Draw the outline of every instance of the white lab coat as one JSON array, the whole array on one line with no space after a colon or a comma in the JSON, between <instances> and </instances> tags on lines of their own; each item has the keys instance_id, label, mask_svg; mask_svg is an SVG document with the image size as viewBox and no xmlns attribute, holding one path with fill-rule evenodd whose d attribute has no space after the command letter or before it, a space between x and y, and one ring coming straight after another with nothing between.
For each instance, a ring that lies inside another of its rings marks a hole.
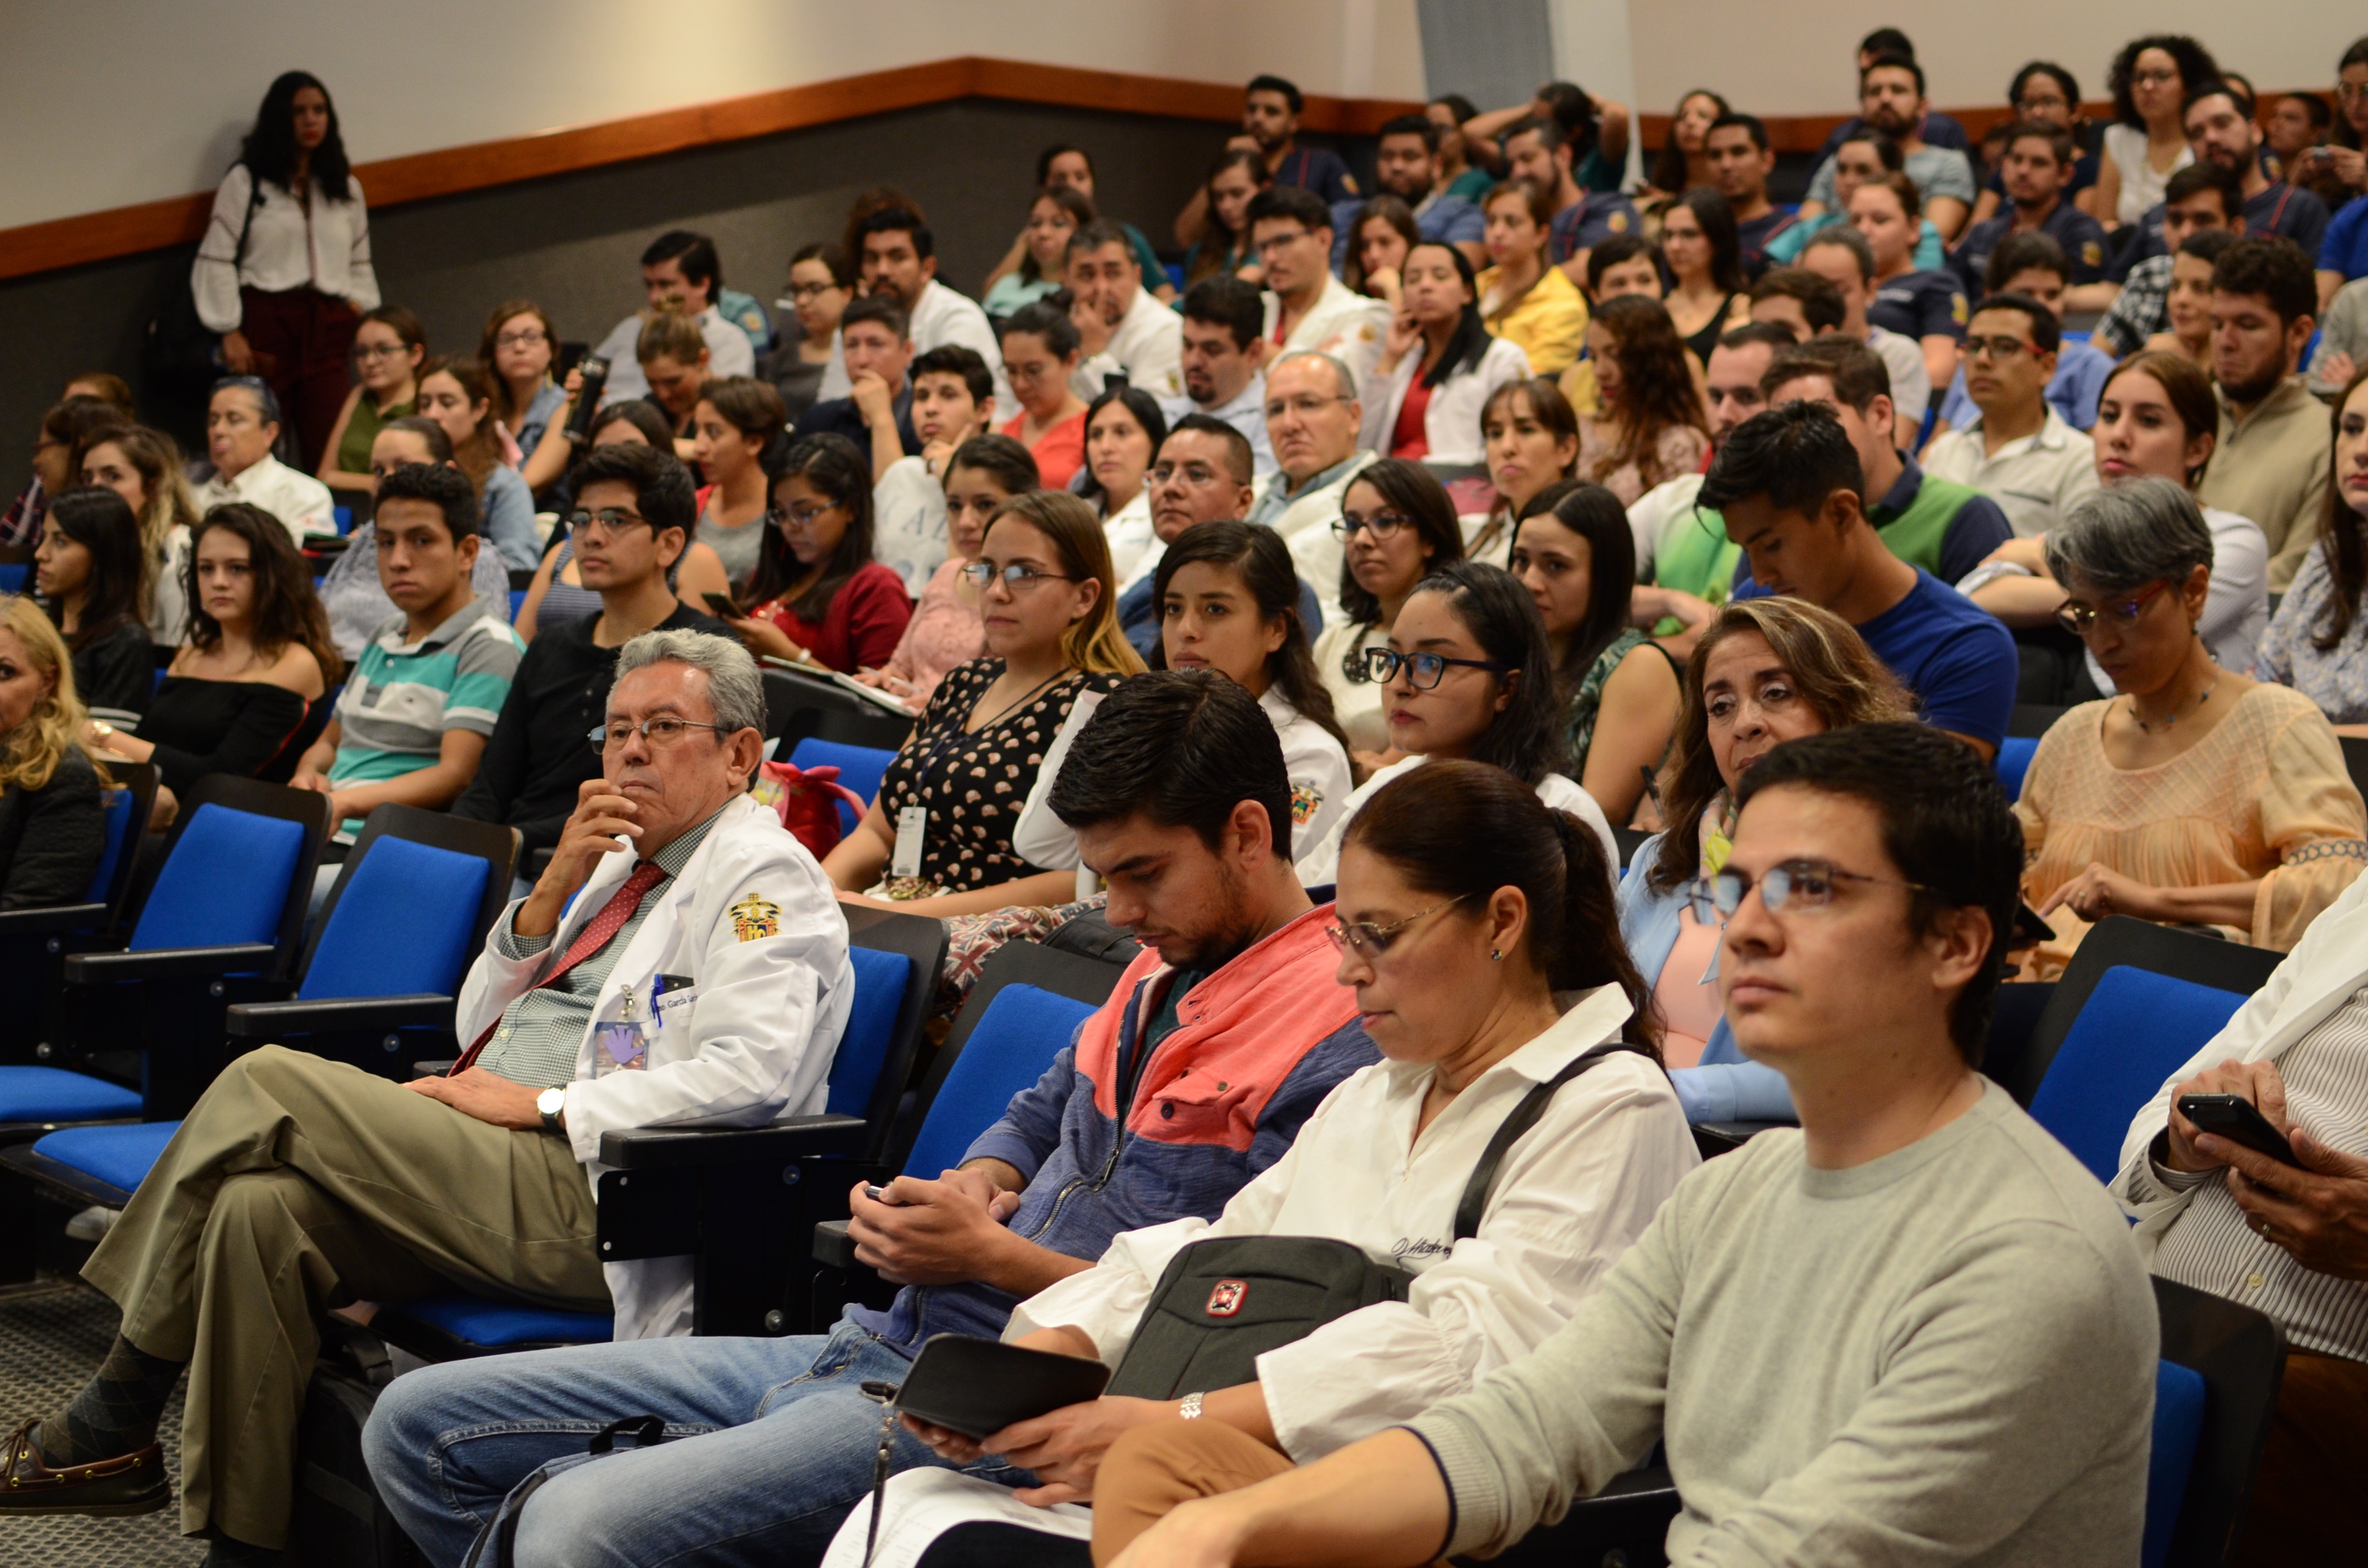
<instances>
[{"instance_id":1,"label":"white lab coat","mask_svg":"<svg viewBox=\"0 0 2368 1568\"><path fill-rule=\"evenodd\" d=\"M757 1127L824 1109L827 1073L849 1017L854 990L847 926L833 888L810 853L762 806L746 795L733 799L679 875L669 881L605 980L578 1051L575 1079L566 1086L565 1133L597 1195L601 1137L607 1131L661 1126ZM524 961L506 958L497 942L518 908L505 911L465 983L458 1004L457 1035L472 1042L546 971L632 870L634 856L605 855L541 952ZM606 1265L620 1340L689 1333L693 1260L678 1257ZM695 985L666 994L645 1069L595 1074L595 1028L624 1017L629 987L645 1010L651 979L660 973L692 976ZM743 935L748 922L768 915L751 902L772 906L773 935Z\"/></svg>"},{"instance_id":2,"label":"white lab coat","mask_svg":"<svg viewBox=\"0 0 2368 1568\"><path fill-rule=\"evenodd\" d=\"M220 505L241 502L256 506L279 520L300 551L306 533L333 534L336 531L334 497L326 485L316 478L284 464L268 453L233 479L225 480L217 474L194 485L193 494L199 515Z\"/></svg>"},{"instance_id":3,"label":"white lab coat","mask_svg":"<svg viewBox=\"0 0 2368 1568\"><path fill-rule=\"evenodd\" d=\"M1390 317L1388 302L1355 292L1335 277L1327 276L1325 286L1312 308L1295 325L1273 358L1302 349L1331 353L1348 364L1352 387L1361 385L1378 358ZM1264 336L1272 339L1281 308L1278 294L1264 290Z\"/></svg>"},{"instance_id":4,"label":"white lab coat","mask_svg":"<svg viewBox=\"0 0 2368 1568\"><path fill-rule=\"evenodd\" d=\"M1479 425L1486 401L1505 383L1530 378L1527 353L1506 339L1490 336L1479 361L1452 374L1432 390L1423 416L1428 462L1448 465L1477 465L1486 460ZM1392 436L1423 357L1419 344L1404 355L1395 369L1385 376L1377 370L1367 375L1360 394L1362 415L1360 445L1379 453L1390 450Z\"/></svg>"},{"instance_id":5,"label":"white lab coat","mask_svg":"<svg viewBox=\"0 0 2368 1568\"><path fill-rule=\"evenodd\" d=\"M1355 454L1355 467L1332 483L1315 488L1292 500L1269 524L1291 550L1298 575L1315 593L1326 628L1344 618L1339 603L1344 547L1331 527L1340 518L1345 492L1360 472L1375 460L1375 453L1363 449ZM1256 481L1251 511L1253 517L1270 492L1290 483L1280 468Z\"/></svg>"},{"instance_id":6,"label":"white lab coat","mask_svg":"<svg viewBox=\"0 0 2368 1568\"><path fill-rule=\"evenodd\" d=\"M2170 1074L2133 1120L2121 1149L2121 1166L2110 1188L2138 1223L2132 1233L2143 1256L2150 1262L2158 1244L2201 1187L2160 1199L2133 1201L2133 1180L2155 1137L2166 1128L2173 1089L2217 1063L2273 1062L2345 1005L2368 981L2368 878L2362 878L2313 921L2293 950L2215 1037Z\"/></svg>"},{"instance_id":7,"label":"white lab coat","mask_svg":"<svg viewBox=\"0 0 2368 1568\"><path fill-rule=\"evenodd\" d=\"M917 356L947 344L966 347L979 353L992 375L997 409L1008 412L1019 406L1005 374L997 335L981 305L934 278L926 283L909 314L908 336Z\"/></svg>"},{"instance_id":8,"label":"white lab coat","mask_svg":"<svg viewBox=\"0 0 2368 1568\"><path fill-rule=\"evenodd\" d=\"M1180 366L1180 315L1145 289L1139 288L1102 351L1081 360L1072 374L1070 388L1089 403L1104 391L1108 375L1123 374L1131 385L1156 400L1182 394Z\"/></svg>"},{"instance_id":9,"label":"white lab coat","mask_svg":"<svg viewBox=\"0 0 2368 1568\"><path fill-rule=\"evenodd\" d=\"M1318 887L1337 884L1341 846L1348 824L1363 805L1385 785L1429 760L1416 755L1377 771L1349 796L1330 832L1299 855L1295 869L1303 886ZM1603 850L1611 881L1616 889L1621 874L1622 861L1612 830L1600 805L1576 782L1560 774L1548 773L1535 788L1543 805L1576 816L1596 835Z\"/></svg>"}]
</instances>

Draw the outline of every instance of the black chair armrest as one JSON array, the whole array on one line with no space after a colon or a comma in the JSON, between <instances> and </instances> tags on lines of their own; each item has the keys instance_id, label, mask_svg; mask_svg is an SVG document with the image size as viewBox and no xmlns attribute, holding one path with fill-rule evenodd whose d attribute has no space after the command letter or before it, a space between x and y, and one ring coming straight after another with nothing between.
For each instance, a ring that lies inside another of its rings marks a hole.
<instances>
[{"instance_id":1,"label":"black chair armrest","mask_svg":"<svg viewBox=\"0 0 2368 1568\"><path fill-rule=\"evenodd\" d=\"M133 981L199 978L271 970L275 965L279 949L272 944L256 943L222 946L68 955L63 975L67 984L90 985Z\"/></svg>"},{"instance_id":2,"label":"black chair armrest","mask_svg":"<svg viewBox=\"0 0 2368 1568\"><path fill-rule=\"evenodd\" d=\"M849 1221L836 1220L816 1223L813 1233L812 1255L814 1260L844 1271L851 1271L859 1267L849 1232Z\"/></svg>"},{"instance_id":3,"label":"black chair armrest","mask_svg":"<svg viewBox=\"0 0 2368 1568\"><path fill-rule=\"evenodd\" d=\"M0 937L45 936L90 930L105 926L108 917L108 906L104 903L79 903L0 912Z\"/></svg>"},{"instance_id":4,"label":"black chair armrest","mask_svg":"<svg viewBox=\"0 0 2368 1568\"><path fill-rule=\"evenodd\" d=\"M236 1004L225 1010L225 1029L232 1037L252 1039L333 1031L374 1031L412 1027L450 1027L456 998L438 994L410 994L383 996L312 1000L290 1000Z\"/></svg>"},{"instance_id":5,"label":"black chair armrest","mask_svg":"<svg viewBox=\"0 0 2368 1568\"><path fill-rule=\"evenodd\" d=\"M1793 1124L1775 1121L1738 1120L1696 1124L1693 1129L1698 1148L1705 1159L1738 1149L1759 1132Z\"/></svg>"},{"instance_id":6,"label":"black chair armrest","mask_svg":"<svg viewBox=\"0 0 2368 1568\"><path fill-rule=\"evenodd\" d=\"M862 1118L828 1114L791 1119L757 1129L638 1129L605 1133L601 1139L600 1162L619 1169L645 1170L760 1161L786 1161L803 1157L860 1154L865 1144L869 1129Z\"/></svg>"}]
</instances>

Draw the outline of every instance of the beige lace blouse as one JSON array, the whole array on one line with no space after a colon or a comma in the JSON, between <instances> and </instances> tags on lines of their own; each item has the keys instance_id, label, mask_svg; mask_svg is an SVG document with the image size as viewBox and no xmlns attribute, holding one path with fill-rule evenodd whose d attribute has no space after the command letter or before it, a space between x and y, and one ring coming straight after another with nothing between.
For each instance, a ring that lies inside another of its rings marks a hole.
<instances>
[{"instance_id":1,"label":"beige lace blouse","mask_svg":"<svg viewBox=\"0 0 2368 1568\"><path fill-rule=\"evenodd\" d=\"M2037 905L2094 861L2153 887L2200 886L2260 879L2248 940L2257 946L2290 950L2314 918L2349 887L2368 861L2368 808L2349 777L2336 733L2313 702L2288 687L2263 683L2243 695L2214 730L2181 756L2152 767L2124 771L2107 760L2100 739L2107 700L2079 705L2053 725L2039 744L2016 807L2026 838L2025 897ZM2051 915L2066 957L2086 927L2066 909Z\"/></svg>"}]
</instances>

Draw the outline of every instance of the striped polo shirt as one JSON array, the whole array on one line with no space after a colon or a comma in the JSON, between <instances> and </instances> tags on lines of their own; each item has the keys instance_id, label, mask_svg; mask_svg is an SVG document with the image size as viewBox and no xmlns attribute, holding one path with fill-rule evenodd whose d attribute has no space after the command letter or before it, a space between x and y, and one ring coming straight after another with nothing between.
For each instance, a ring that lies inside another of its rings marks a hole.
<instances>
[{"instance_id":1,"label":"striped polo shirt","mask_svg":"<svg viewBox=\"0 0 2368 1568\"><path fill-rule=\"evenodd\" d=\"M445 732L455 729L490 735L525 648L489 601L479 597L416 642L405 642L406 619L399 614L381 625L363 649L335 708L341 741L328 777L333 787L382 781L436 764Z\"/></svg>"}]
</instances>

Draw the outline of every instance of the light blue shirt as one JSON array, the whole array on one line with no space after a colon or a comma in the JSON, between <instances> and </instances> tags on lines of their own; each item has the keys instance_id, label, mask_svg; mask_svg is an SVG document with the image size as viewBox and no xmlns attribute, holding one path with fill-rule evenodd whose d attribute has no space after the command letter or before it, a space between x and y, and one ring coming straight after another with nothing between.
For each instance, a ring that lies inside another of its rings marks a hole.
<instances>
[{"instance_id":1,"label":"light blue shirt","mask_svg":"<svg viewBox=\"0 0 2368 1568\"><path fill-rule=\"evenodd\" d=\"M1204 414L1234 427L1247 439L1253 451L1253 480L1273 472L1278 467L1272 452L1264 414L1265 381L1262 373L1256 375L1235 398L1219 406L1203 408L1186 394L1156 400L1163 416L1171 431L1178 419L1192 413Z\"/></svg>"}]
</instances>

